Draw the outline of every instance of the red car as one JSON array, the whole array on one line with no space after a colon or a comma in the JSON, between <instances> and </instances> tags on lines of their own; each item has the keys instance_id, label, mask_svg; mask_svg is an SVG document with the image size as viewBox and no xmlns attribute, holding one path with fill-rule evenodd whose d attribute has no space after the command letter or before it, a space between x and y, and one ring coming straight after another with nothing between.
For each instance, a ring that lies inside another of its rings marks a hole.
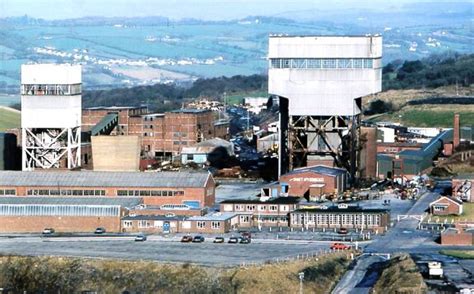
<instances>
[{"instance_id":1,"label":"red car","mask_svg":"<svg viewBox=\"0 0 474 294\"><path fill-rule=\"evenodd\" d=\"M330 247L331 250L349 250L351 247L342 243L333 243Z\"/></svg>"}]
</instances>

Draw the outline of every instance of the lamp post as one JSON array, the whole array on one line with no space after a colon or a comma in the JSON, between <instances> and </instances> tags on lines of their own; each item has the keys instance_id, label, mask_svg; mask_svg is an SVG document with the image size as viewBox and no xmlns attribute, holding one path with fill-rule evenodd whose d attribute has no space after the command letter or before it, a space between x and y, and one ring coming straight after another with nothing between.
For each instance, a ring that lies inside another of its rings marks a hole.
<instances>
[{"instance_id":1,"label":"lamp post","mask_svg":"<svg viewBox=\"0 0 474 294\"><path fill-rule=\"evenodd\" d=\"M299 292L301 294L303 294L303 284L304 276L304 272L299 272L298 275L300 281L300 285Z\"/></svg>"}]
</instances>

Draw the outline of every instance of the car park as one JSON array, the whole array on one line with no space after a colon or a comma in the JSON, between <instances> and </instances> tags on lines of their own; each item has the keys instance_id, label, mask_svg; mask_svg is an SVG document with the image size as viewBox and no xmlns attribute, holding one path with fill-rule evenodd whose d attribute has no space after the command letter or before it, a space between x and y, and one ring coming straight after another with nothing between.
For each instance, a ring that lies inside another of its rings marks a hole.
<instances>
[{"instance_id":1,"label":"car park","mask_svg":"<svg viewBox=\"0 0 474 294\"><path fill-rule=\"evenodd\" d=\"M96 228L96 229L94 233L97 234L104 234L106 232L105 228L101 227L100 227Z\"/></svg>"},{"instance_id":2,"label":"car park","mask_svg":"<svg viewBox=\"0 0 474 294\"><path fill-rule=\"evenodd\" d=\"M342 243L333 243L330 247L331 250L349 250L351 247Z\"/></svg>"},{"instance_id":3,"label":"car park","mask_svg":"<svg viewBox=\"0 0 474 294\"><path fill-rule=\"evenodd\" d=\"M205 241L205 238L202 236L198 235L194 237L192 241L194 243L201 243Z\"/></svg>"},{"instance_id":4,"label":"car park","mask_svg":"<svg viewBox=\"0 0 474 294\"><path fill-rule=\"evenodd\" d=\"M214 241L212 242L215 243L224 243L225 241L224 237L215 237Z\"/></svg>"},{"instance_id":5,"label":"car park","mask_svg":"<svg viewBox=\"0 0 474 294\"><path fill-rule=\"evenodd\" d=\"M181 238L181 242L186 243L192 242L193 240L193 238L191 236L187 235L186 235Z\"/></svg>"},{"instance_id":6,"label":"car park","mask_svg":"<svg viewBox=\"0 0 474 294\"><path fill-rule=\"evenodd\" d=\"M135 237L135 241L138 242L142 242L147 240L147 236L143 234L139 234Z\"/></svg>"},{"instance_id":7,"label":"car park","mask_svg":"<svg viewBox=\"0 0 474 294\"><path fill-rule=\"evenodd\" d=\"M44 235L49 235L54 234L55 230L52 228L45 228L42 233Z\"/></svg>"}]
</instances>

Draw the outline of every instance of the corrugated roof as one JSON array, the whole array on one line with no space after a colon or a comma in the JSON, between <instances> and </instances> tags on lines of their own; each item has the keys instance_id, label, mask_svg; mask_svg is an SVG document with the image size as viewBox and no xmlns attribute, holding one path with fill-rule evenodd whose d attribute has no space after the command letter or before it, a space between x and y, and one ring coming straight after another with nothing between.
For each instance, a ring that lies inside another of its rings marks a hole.
<instances>
[{"instance_id":1,"label":"corrugated roof","mask_svg":"<svg viewBox=\"0 0 474 294\"><path fill-rule=\"evenodd\" d=\"M131 215L124 217L123 216L122 220L155 220L170 221L183 220L187 218L183 216L174 216L154 215L139 215L129 216Z\"/></svg>"},{"instance_id":2,"label":"corrugated roof","mask_svg":"<svg viewBox=\"0 0 474 294\"><path fill-rule=\"evenodd\" d=\"M210 112L210 110L206 109L178 109L176 110L170 111L170 113L201 113Z\"/></svg>"},{"instance_id":3,"label":"corrugated roof","mask_svg":"<svg viewBox=\"0 0 474 294\"><path fill-rule=\"evenodd\" d=\"M310 212L317 213L335 213L333 212L342 213L385 213L390 211L388 209L370 208L366 208L359 206L349 206L346 208L340 208L337 206L327 206L327 208L321 208L323 207L315 208L304 208L296 210L290 213L300 213L305 212L312 213Z\"/></svg>"},{"instance_id":4,"label":"corrugated roof","mask_svg":"<svg viewBox=\"0 0 474 294\"><path fill-rule=\"evenodd\" d=\"M0 197L0 205L4 204L23 205L87 205L120 206L124 207L129 208L135 207L143 202L142 198L136 197L67 197L35 197L12 196L10 197Z\"/></svg>"},{"instance_id":5,"label":"corrugated roof","mask_svg":"<svg viewBox=\"0 0 474 294\"><path fill-rule=\"evenodd\" d=\"M314 166L306 167L296 169L283 175L283 176L297 174L307 172L313 172L330 176L336 176L342 174L346 174L347 172L346 170L339 168L334 168L326 166L318 165Z\"/></svg>"},{"instance_id":6,"label":"corrugated roof","mask_svg":"<svg viewBox=\"0 0 474 294\"><path fill-rule=\"evenodd\" d=\"M225 200L220 202L220 204L241 204L239 203L246 204L296 204L300 202L302 198L298 197L279 197L275 198L271 198L266 201L262 201L259 199L231 199Z\"/></svg>"},{"instance_id":7,"label":"corrugated roof","mask_svg":"<svg viewBox=\"0 0 474 294\"><path fill-rule=\"evenodd\" d=\"M31 172L25 171L0 171L0 186L10 186L63 187L135 187L140 188L144 187L151 188L200 187L204 187L211 176L209 173L197 172L114 172L82 171L35 171Z\"/></svg>"},{"instance_id":8,"label":"corrugated roof","mask_svg":"<svg viewBox=\"0 0 474 294\"><path fill-rule=\"evenodd\" d=\"M193 221L224 221L232 218L236 216L238 214L230 212L225 212L223 213L215 213L209 214L202 216L193 216L189 218L188 219L188 220Z\"/></svg>"}]
</instances>

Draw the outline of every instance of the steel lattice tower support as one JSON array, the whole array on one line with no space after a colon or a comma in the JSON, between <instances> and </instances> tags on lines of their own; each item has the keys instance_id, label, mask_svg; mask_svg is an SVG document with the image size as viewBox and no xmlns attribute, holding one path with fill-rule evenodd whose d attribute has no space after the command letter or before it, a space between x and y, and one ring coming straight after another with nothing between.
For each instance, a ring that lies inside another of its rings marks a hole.
<instances>
[{"instance_id":1,"label":"steel lattice tower support","mask_svg":"<svg viewBox=\"0 0 474 294\"><path fill-rule=\"evenodd\" d=\"M81 113L82 109L81 96L81 67L72 65L40 64L22 65L21 97L22 105L21 119L22 131L22 169L26 170L60 168L73 169L81 166Z\"/></svg>"}]
</instances>

